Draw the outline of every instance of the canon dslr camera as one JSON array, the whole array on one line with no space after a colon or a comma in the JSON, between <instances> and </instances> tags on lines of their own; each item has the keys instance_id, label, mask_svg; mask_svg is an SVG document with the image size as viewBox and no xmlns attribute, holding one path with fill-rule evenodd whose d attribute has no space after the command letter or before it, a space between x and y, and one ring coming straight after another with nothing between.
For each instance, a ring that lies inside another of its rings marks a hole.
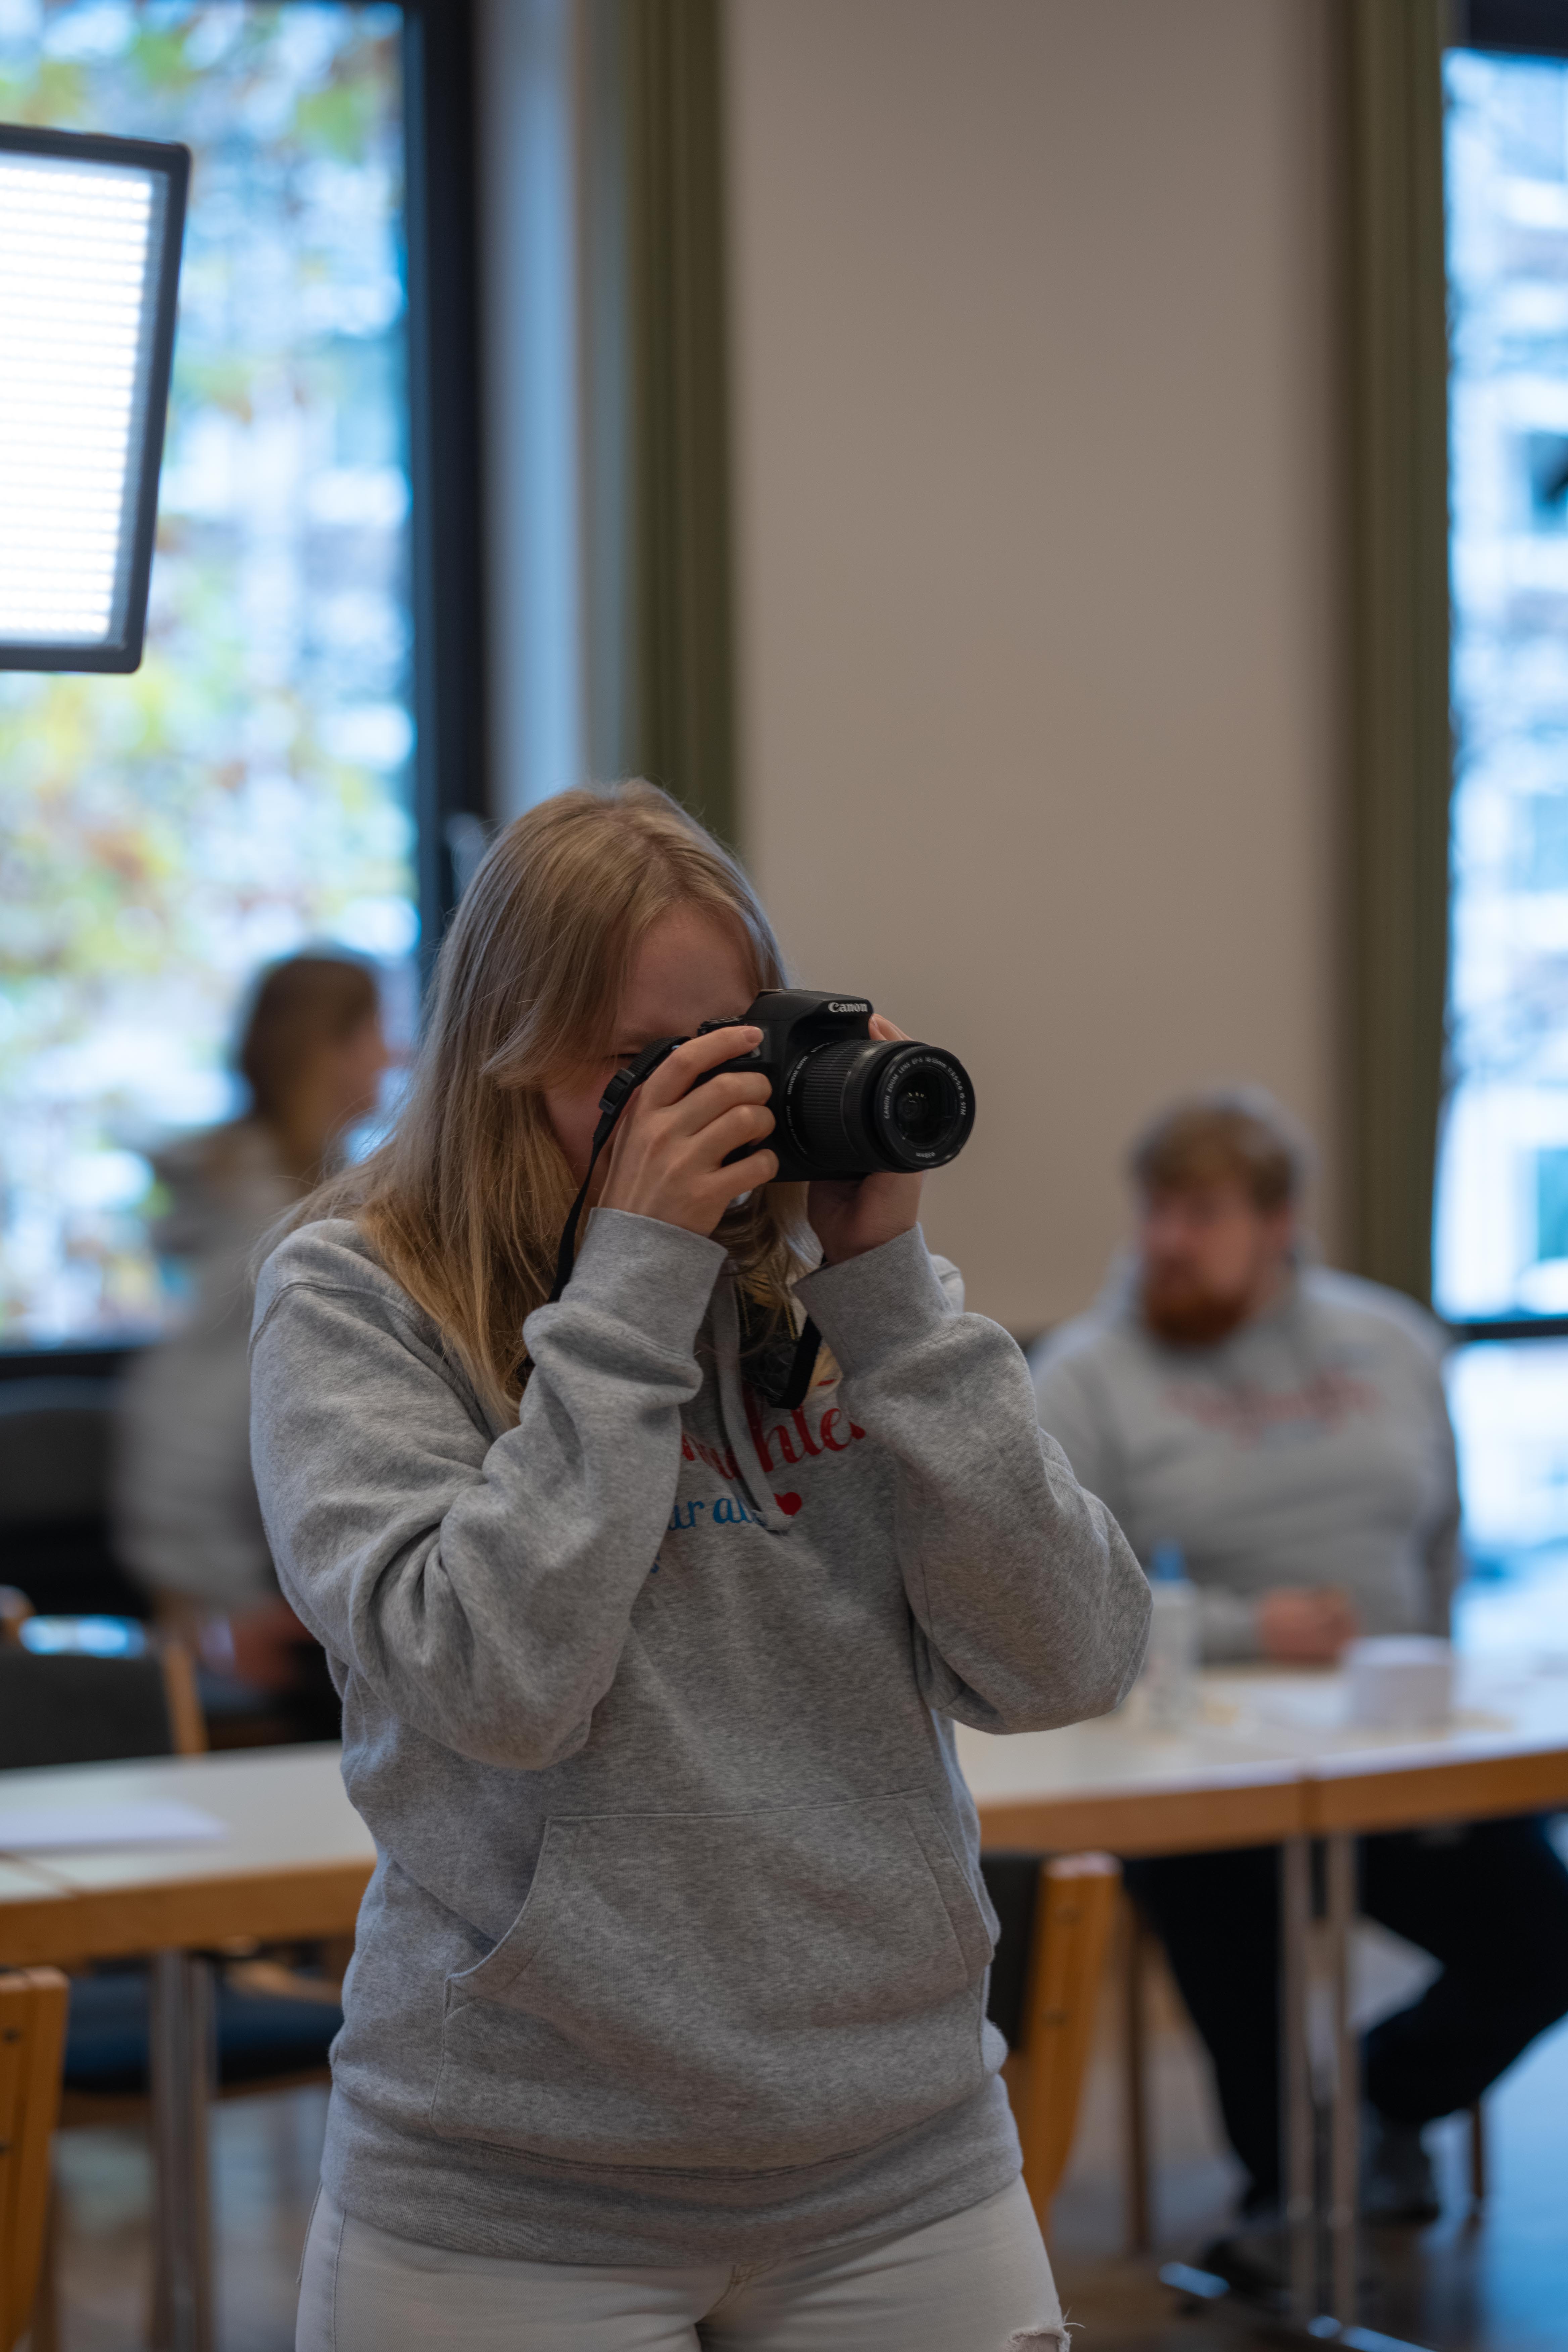
<instances>
[{"instance_id":1,"label":"canon dslr camera","mask_svg":"<svg viewBox=\"0 0 1568 2352\"><path fill-rule=\"evenodd\" d=\"M779 1181L857 1178L876 1171L922 1172L952 1161L968 1139L974 1123L971 1079L954 1055L913 1040L885 1042L869 1036L870 1003L866 999L797 990L760 992L739 1023L704 1024L701 1034L746 1024L762 1028L762 1043L756 1051L719 1066L725 1071L761 1069L770 1079L774 1130L763 1146L749 1145L731 1156L740 1160L761 1147L777 1152Z\"/></svg>"}]
</instances>

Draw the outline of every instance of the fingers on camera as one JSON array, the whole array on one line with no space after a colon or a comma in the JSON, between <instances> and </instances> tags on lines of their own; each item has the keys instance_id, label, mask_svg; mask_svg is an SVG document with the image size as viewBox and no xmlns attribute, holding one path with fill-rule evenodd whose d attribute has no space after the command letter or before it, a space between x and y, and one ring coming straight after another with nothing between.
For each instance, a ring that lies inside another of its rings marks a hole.
<instances>
[{"instance_id":1,"label":"fingers on camera","mask_svg":"<svg viewBox=\"0 0 1568 2352\"><path fill-rule=\"evenodd\" d=\"M771 1150L763 1150L741 1161L735 1162L721 1171L725 1179L729 1197L733 1198L773 1181L779 1163L776 1155Z\"/></svg>"},{"instance_id":2,"label":"fingers on camera","mask_svg":"<svg viewBox=\"0 0 1568 2352\"><path fill-rule=\"evenodd\" d=\"M699 1103L697 1125L700 1131L721 1133L728 1139L726 1146L758 1139L771 1131L774 1123L765 1091L755 1092L747 1081L747 1093L719 1097L711 1106Z\"/></svg>"},{"instance_id":3,"label":"fingers on camera","mask_svg":"<svg viewBox=\"0 0 1568 2352\"><path fill-rule=\"evenodd\" d=\"M670 1057L670 1061L681 1066L687 1074L700 1073L752 1050L761 1043L761 1030L738 1026L717 1030L688 1039Z\"/></svg>"},{"instance_id":4,"label":"fingers on camera","mask_svg":"<svg viewBox=\"0 0 1568 2352\"><path fill-rule=\"evenodd\" d=\"M726 1112L711 1123L710 1139L726 1151L749 1143L758 1142L772 1131L774 1123L772 1112L761 1104L742 1104Z\"/></svg>"}]
</instances>

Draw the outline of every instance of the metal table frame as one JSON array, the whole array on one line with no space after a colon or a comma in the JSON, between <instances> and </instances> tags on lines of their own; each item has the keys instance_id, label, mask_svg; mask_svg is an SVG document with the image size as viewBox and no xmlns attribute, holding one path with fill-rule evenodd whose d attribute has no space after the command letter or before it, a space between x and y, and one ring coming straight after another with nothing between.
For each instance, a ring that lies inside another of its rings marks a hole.
<instances>
[{"instance_id":1,"label":"metal table frame","mask_svg":"<svg viewBox=\"0 0 1568 2352\"><path fill-rule=\"evenodd\" d=\"M1174 2263L1164 2269L1170 2284L1287 2341L1346 2347L1346 2352L1421 2352L1359 2321L1360 2042L1351 2021L1351 1948L1356 1916L1356 1842L1363 1834L1568 1807L1568 1690L1512 1735L1418 1738L1382 1748L1307 1737L1225 1765L1217 1742L1160 1770L1151 1752L1147 1775L1106 1769L1080 1752L1071 1769L1043 1770L1037 1783L1015 1770L979 1775L1006 1783L998 1793L976 1795L984 1843L1063 1852L1096 1847L1130 1856L1274 1844L1281 1853L1281 2094L1287 2243L1286 2311L1266 2315L1235 2296L1225 2281ZM1313 1843L1321 1843L1324 1860L1324 1958L1333 2020L1327 2099L1328 2178L1320 2196L1310 2036ZM1103 1725L1022 1738L1076 1739L1085 1731L1116 1761ZM1214 1676L1222 1693L1236 1677Z\"/></svg>"}]
</instances>

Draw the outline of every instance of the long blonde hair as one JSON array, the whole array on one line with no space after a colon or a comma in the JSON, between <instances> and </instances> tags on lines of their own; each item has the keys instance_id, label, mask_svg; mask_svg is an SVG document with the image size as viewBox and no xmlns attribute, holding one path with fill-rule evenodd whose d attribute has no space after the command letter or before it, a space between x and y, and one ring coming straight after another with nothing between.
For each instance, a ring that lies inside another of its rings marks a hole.
<instances>
[{"instance_id":1,"label":"long blonde hair","mask_svg":"<svg viewBox=\"0 0 1568 2352\"><path fill-rule=\"evenodd\" d=\"M615 1016L637 945L658 917L681 905L705 908L735 929L759 990L784 984L780 949L751 884L736 862L662 791L637 781L607 791L566 791L519 817L496 839L467 888L439 951L425 1034L395 1130L370 1157L321 1187L288 1222L292 1225L331 1214L353 1217L395 1279L438 1324L491 1411L514 1413L528 1370L521 1334L524 1318L549 1296L560 1232L577 1188L544 1108L543 1088L612 1051ZM744 1289L774 1314L786 1314L790 1279L804 1265L802 1188L774 1184L754 1193L718 1228Z\"/></svg>"}]
</instances>

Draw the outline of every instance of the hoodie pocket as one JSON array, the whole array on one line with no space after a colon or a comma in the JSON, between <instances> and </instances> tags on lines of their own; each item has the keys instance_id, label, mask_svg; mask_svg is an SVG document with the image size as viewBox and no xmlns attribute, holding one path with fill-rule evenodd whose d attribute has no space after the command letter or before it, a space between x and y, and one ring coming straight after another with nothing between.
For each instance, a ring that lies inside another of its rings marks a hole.
<instances>
[{"instance_id":1,"label":"hoodie pocket","mask_svg":"<svg viewBox=\"0 0 1568 2352\"><path fill-rule=\"evenodd\" d=\"M983 1980L992 1938L928 1797L912 1793L852 1804L721 1815L620 1815L551 1821L529 1896L511 1929L481 1963L447 1979L442 2060L430 2116L437 2131L583 2166L689 2170L775 2169L830 2160L916 2125L980 2089Z\"/></svg>"}]
</instances>

